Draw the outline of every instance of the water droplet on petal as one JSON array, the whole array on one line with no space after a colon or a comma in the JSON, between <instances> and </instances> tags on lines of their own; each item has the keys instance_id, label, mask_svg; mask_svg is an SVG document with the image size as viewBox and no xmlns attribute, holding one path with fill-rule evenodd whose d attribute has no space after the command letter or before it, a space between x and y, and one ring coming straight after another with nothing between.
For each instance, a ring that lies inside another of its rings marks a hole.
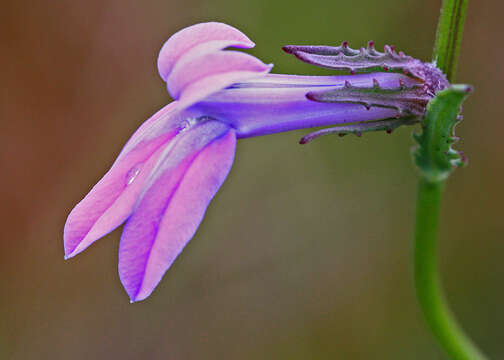
<instances>
[{"instance_id":1,"label":"water droplet on petal","mask_svg":"<svg viewBox=\"0 0 504 360\"><path fill-rule=\"evenodd\" d=\"M203 116L195 117L188 117L180 121L178 125L178 129L179 133L185 132L199 123L205 122L206 121L214 119L208 116L204 115Z\"/></svg>"},{"instance_id":2,"label":"water droplet on petal","mask_svg":"<svg viewBox=\"0 0 504 360\"><path fill-rule=\"evenodd\" d=\"M191 119L189 118L181 121L178 127L179 132L183 132L187 130L191 127Z\"/></svg>"},{"instance_id":3,"label":"water droplet on petal","mask_svg":"<svg viewBox=\"0 0 504 360\"><path fill-rule=\"evenodd\" d=\"M126 175L126 185L128 185L132 184L140 172L140 164L139 164L130 169Z\"/></svg>"}]
</instances>

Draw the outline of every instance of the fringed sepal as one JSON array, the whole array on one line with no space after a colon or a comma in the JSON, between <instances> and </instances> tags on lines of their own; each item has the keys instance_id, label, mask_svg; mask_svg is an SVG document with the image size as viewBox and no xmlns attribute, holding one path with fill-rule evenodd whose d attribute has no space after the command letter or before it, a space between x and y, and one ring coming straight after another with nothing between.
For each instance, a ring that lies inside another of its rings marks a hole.
<instances>
[{"instance_id":1,"label":"fringed sepal","mask_svg":"<svg viewBox=\"0 0 504 360\"><path fill-rule=\"evenodd\" d=\"M393 119L388 119L376 121L353 124L322 129L309 134L300 139L299 144L305 144L319 137L330 134L336 134L340 136L344 136L348 134L354 134L359 137L365 132L380 131L385 131L389 134L398 127L404 125L411 125L417 123L418 119L415 117L407 117L409 118Z\"/></svg>"},{"instance_id":2,"label":"fringed sepal","mask_svg":"<svg viewBox=\"0 0 504 360\"><path fill-rule=\"evenodd\" d=\"M306 94L307 99L319 102L340 103L349 103L360 104L366 107L368 110L372 107L379 107L395 109L398 113L396 117L411 116L409 115L420 116L424 114L426 105L432 97L424 85L418 85L406 87L402 81L399 81L397 88L392 89L388 88L382 88L377 80L373 79L373 87L358 87L353 85L348 81L346 81L344 87L336 89L311 91Z\"/></svg>"},{"instance_id":3,"label":"fringed sepal","mask_svg":"<svg viewBox=\"0 0 504 360\"><path fill-rule=\"evenodd\" d=\"M287 53L295 55L298 59L310 64L336 70L349 70L352 74L358 72L378 72L383 71L402 72L417 77L415 68L422 65L422 62L401 52L397 53L393 46L385 45L384 52L380 52L375 49L373 41L369 41L366 48L362 47L358 50L350 48L345 40L341 45L336 47L326 46L300 46L292 45L284 46L283 49Z\"/></svg>"}]
</instances>

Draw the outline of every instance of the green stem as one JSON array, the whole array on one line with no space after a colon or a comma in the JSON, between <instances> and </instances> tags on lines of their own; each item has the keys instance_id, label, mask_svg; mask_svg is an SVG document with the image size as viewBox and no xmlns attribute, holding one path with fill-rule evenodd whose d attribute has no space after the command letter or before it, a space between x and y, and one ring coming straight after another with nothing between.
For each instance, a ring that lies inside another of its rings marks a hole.
<instances>
[{"instance_id":1,"label":"green stem","mask_svg":"<svg viewBox=\"0 0 504 360\"><path fill-rule=\"evenodd\" d=\"M418 191L415 239L415 280L418 298L426 320L433 334L452 360L485 360L485 357L466 335L456 321L445 300L438 272L437 237L439 222L439 216L445 177L429 177L429 170L436 169L439 165L434 156L435 152L431 151L425 158L419 157L423 174L420 180ZM444 0L438 26L433 58L437 65L445 74L451 83L454 78L462 35L468 0ZM448 100L440 100L432 105L431 114L427 114L424 125L425 139L421 137L421 144L435 144L432 139L443 139L442 129L447 130L446 126L436 126L436 122L446 109L451 109ZM426 147L423 153L427 153Z\"/></svg>"},{"instance_id":2,"label":"green stem","mask_svg":"<svg viewBox=\"0 0 504 360\"><path fill-rule=\"evenodd\" d=\"M465 20L467 7L469 0L444 0L438 25L433 59L436 63L437 67L442 70L447 77L448 81L453 82L456 69L459 52Z\"/></svg>"},{"instance_id":3,"label":"green stem","mask_svg":"<svg viewBox=\"0 0 504 360\"><path fill-rule=\"evenodd\" d=\"M452 360L485 360L485 357L464 333L454 318L445 300L438 274L437 236L439 221L439 215L444 181L430 182L422 177L419 184L418 195L415 240L415 280L418 298L428 324L431 330Z\"/></svg>"}]
</instances>

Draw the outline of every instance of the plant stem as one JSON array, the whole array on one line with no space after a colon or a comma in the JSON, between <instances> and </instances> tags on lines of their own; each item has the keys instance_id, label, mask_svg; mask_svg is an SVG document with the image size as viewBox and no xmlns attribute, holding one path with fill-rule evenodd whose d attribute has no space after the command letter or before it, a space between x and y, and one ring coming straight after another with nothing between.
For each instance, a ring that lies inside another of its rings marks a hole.
<instances>
[{"instance_id":1,"label":"plant stem","mask_svg":"<svg viewBox=\"0 0 504 360\"><path fill-rule=\"evenodd\" d=\"M456 321L445 300L438 271L437 237L444 180L433 180L427 178L427 174L423 174L420 179L418 191L414 254L415 270L415 281L418 299L427 322L433 334L452 360L485 360L486 358L465 334ZM443 0L442 8L438 26L433 58L436 64L445 74L450 82L453 81L459 52L468 0ZM437 117L426 116L425 129L437 130L434 124L428 123ZM441 136L433 133L431 137Z\"/></svg>"},{"instance_id":2,"label":"plant stem","mask_svg":"<svg viewBox=\"0 0 504 360\"><path fill-rule=\"evenodd\" d=\"M448 81L453 82L456 69L459 52L466 15L467 6L469 0L443 0L443 3L438 25L434 50L433 58L438 68L442 70L447 77Z\"/></svg>"},{"instance_id":3,"label":"plant stem","mask_svg":"<svg viewBox=\"0 0 504 360\"><path fill-rule=\"evenodd\" d=\"M419 184L418 192L415 243L415 280L418 298L426 320L431 330L452 360L482 360L486 359L461 329L454 318L445 300L438 274L437 236L439 221L439 215L444 181L430 182L422 177Z\"/></svg>"}]
</instances>

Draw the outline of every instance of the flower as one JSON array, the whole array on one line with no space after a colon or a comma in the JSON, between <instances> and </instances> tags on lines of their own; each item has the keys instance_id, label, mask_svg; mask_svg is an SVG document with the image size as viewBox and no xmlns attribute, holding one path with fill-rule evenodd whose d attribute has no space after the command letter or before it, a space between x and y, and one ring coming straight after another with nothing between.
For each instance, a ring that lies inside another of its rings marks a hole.
<instances>
[{"instance_id":1,"label":"flower","mask_svg":"<svg viewBox=\"0 0 504 360\"><path fill-rule=\"evenodd\" d=\"M328 76L305 76L270 74L271 66L244 52L223 50L228 47L251 48L255 44L240 31L226 24L213 22L194 25L177 32L163 46L158 57L158 70L174 100L143 123L126 144L110 169L68 216L64 231L65 258L71 258L126 221L119 246L119 276L132 302L144 299L149 296L180 252L195 233L211 200L224 181L232 165L237 139L317 126L340 125L310 134L301 140L302 144L324 133L335 132L342 134L376 130L391 130L400 125L418 121L434 92L447 85L444 78L437 69L387 47L383 54L376 51L372 43L359 51L351 50L345 42L340 47L286 46L284 50L311 64L365 73L354 75Z\"/></svg>"}]
</instances>

